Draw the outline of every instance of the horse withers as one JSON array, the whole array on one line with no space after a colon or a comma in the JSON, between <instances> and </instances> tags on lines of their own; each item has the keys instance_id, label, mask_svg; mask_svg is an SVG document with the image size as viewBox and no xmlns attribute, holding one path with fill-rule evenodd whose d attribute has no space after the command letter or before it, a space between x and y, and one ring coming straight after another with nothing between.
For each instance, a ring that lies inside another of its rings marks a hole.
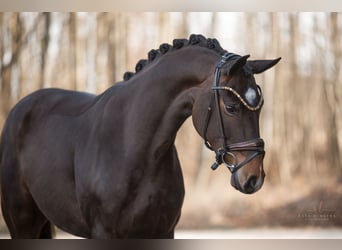
<instances>
[{"instance_id":1,"label":"horse withers","mask_svg":"<svg viewBox=\"0 0 342 250\"><path fill-rule=\"evenodd\" d=\"M206 145L215 152L215 162L212 169L224 163L232 173L231 182L234 187L244 193L251 194L260 189L264 180L263 160L264 156L264 143L259 134L259 116L263 101L262 91L255 82L253 74L260 73L275 65L280 60L248 60L248 56L240 56L223 50L216 39L207 39L200 35L191 35L189 39L174 39L173 45L163 44L156 50L148 52L148 59L138 61L135 73L125 73L123 82L114 85L98 96L79 92L57 89L41 89L22 99L10 112L3 128L0 144L1 190L2 212L12 238L52 238L53 224L69 233L87 238L173 238L175 227L180 217L184 194L183 177L174 142L178 130L187 117L192 116L194 126L205 141Z\"/></svg>"}]
</instances>

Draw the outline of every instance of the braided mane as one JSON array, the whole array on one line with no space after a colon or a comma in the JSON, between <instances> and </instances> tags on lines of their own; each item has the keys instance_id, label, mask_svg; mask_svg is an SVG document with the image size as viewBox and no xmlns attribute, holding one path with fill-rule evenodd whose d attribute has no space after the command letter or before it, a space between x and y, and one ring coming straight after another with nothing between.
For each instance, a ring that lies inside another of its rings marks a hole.
<instances>
[{"instance_id":1,"label":"braided mane","mask_svg":"<svg viewBox=\"0 0 342 250\"><path fill-rule=\"evenodd\" d=\"M126 72L123 77L125 82L139 72L148 64L153 61L157 58L171 51L180 49L186 46L195 45L201 46L215 51L221 55L227 51L220 46L219 42L215 39L210 38L206 38L202 35L197 35L193 34L189 36L189 40L185 39L174 39L172 45L165 43L161 44L157 50L153 49L148 52L148 59L143 59L139 60L135 67L135 72Z\"/></svg>"}]
</instances>

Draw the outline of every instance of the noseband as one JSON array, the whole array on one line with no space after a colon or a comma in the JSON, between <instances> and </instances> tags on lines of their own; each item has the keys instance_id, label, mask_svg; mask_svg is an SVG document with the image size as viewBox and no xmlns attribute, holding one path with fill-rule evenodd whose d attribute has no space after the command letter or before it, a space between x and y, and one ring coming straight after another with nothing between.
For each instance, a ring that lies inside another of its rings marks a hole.
<instances>
[{"instance_id":1,"label":"noseband","mask_svg":"<svg viewBox=\"0 0 342 250\"><path fill-rule=\"evenodd\" d=\"M249 105L240 95L237 91L230 87L224 86L219 86L219 82L220 78L221 70L226 63L231 59L238 57L238 55L231 53L226 52L221 58L221 61L217 65L215 69L214 78L210 103L208 109L207 115L204 128L204 143L209 149L214 151L211 145L207 139L207 131L212 113L213 105L216 104L217 113L219 122L219 128L221 136L222 144L220 148L215 151L216 156L216 160L211 167L213 171L218 168L221 164L225 163L228 169L233 173L239 169L247 164L256 157L260 155L264 156L265 153L264 148L264 142L262 138L257 138L250 140L232 144L228 145L226 143L226 137L224 131L224 127L220 105L220 97L219 90L225 90L230 92L236 96L246 108L252 111L256 111L260 109L262 105L263 101L262 93L259 87L258 89L261 97L259 103L254 107ZM236 155L232 153L238 151L248 151L252 153L242 162L238 163Z\"/></svg>"}]
</instances>

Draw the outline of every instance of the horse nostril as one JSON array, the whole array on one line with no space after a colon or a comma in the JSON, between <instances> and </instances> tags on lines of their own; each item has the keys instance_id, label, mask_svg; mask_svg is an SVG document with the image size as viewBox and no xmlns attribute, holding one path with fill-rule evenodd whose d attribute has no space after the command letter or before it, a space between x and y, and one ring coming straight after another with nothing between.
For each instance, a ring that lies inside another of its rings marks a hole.
<instances>
[{"instance_id":1,"label":"horse nostril","mask_svg":"<svg viewBox=\"0 0 342 250\"><path fill-rule=\"evenodd\" d=\"M257 176L253 175L254 176L250 176L244 185L244 189L246 193L253 193L255 191L255 187L257 182Z\"/></svg>"}]
</instances>

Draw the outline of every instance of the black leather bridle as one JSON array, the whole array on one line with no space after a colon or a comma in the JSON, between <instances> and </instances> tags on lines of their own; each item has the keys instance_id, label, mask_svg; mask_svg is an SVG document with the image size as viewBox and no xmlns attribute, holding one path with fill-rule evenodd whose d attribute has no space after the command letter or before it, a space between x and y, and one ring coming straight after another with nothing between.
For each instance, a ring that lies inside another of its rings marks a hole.
<instances>
[{"instance_id":1,"label":"black leather bridle","mask_svg":"<svg viewBox=\"0 0 342 250\"><path fill-rule=\"evenodd\" d=\"M222 142L222 146L215 151L216 156L216 160L211 167L213 171L218 168L221 164L225 163L228 169L233 173L239 169L244 166L256 157L260 155L264 156L265 153L264 148L264 142L262 138L257 138L250 140L232 144L228 145L226 143L226 137L224 131L224 127L220 105L220 90L225 90L229 91L235 95L250 111L255 111L261 108L263 101L262 94L260 88L258 88L260 95L260 99L259 104L253 107L247 104L244 100L239 94L239 93L230 87L224 86L219 86L221 70L226 63L230 60L239 57L238 55L231 53L226 52L221 58L215 69L211 98L205 122L204 131L204 143L210 150L214 151L211 145L207 139L207 132L209 124L213 109L213 106L216 107L219 124L219 128ZM236 151L248 151L253 152L242 162L238 163L236 155L232 153Z\"/></svg>"}]
</instances>

